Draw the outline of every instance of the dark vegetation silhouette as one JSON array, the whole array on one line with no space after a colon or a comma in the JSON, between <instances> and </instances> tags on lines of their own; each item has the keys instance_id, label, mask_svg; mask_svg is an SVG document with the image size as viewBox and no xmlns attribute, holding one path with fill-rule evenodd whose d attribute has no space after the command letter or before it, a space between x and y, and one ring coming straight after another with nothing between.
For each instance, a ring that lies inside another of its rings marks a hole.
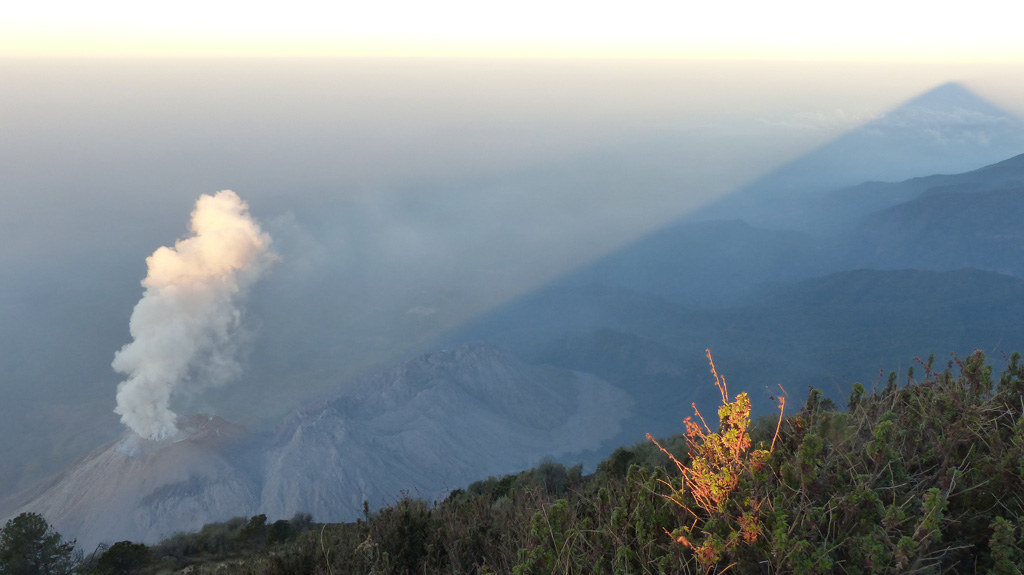
<instances>
[{"instance_id":1,"label":"dark vegetation silhouette","mask_svg":"<svg viewBox=\"0 0 1024 575\"><path fill-rule=\"evenodd\" d=\"M1005 370L996 378L982 351L937 366L933 356L907 370L904 383L895 372L871 390L855 383L844 411L812 387L798 412L750 419L750 403L743 392L730 399L725 382L711 366L722 397L717 431L698 413L686 422L687 433L618 449L589 476L551 460L522 473L478 481L434 504L404 495L395 503L348 524L314 524L308 514L270 523L263 515L208 525L196 533L180 533L152 547L124 542L97 551L77 566L88 573L236 573L269 574L430 573L611 573L783 573L806 574L956 573L1019 574L1024 563L1024 366L1018 353L1007 359ZM70 554L70 548L36 515L30 540L47 540ZM27 531L10 525L4 529L4 573L67 571L19 571L9 565L8 542Z\"/></svg>"},{"instance_id":2,"label":"dark vegetation silhouette","mask_svg":"<svg viewBox=\"0 0 1024 575\"><path fill-rule=\"evenodd\" d=\"M79 559L75 552L75 541L65 541L61 535L55 531L43 517L34 513L22 513L7 522L0 533L0 575L63 575L73 571Z\"/></svg>"}]
</instances>

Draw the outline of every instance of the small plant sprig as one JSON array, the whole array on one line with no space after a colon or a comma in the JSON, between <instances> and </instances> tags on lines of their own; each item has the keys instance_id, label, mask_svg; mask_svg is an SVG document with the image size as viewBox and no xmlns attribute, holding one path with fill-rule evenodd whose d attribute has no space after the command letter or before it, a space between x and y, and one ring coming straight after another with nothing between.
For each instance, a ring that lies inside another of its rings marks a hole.
<instances>
[{"instance_id":1,"label":"small plant sprig","mask_svg":"<svg viewBox=\"0 0 1024 575\"><path fill-rule=\"evenodd\" d=\"M751 544L761 536L760 510L761 502L753 498L732 502L731 497L744 477L750 478L765 465L777 438L783 415L785 402L780 396L780 417L770 450L752 449L748 429L750 422L750 400L745 392L730 400L726 381L716 368L709 348L706 352L715 385L721 394L722 404L718 410L720 425L717 432L711 430L694 402L692 406L700 425L690 416L684 420L690 463L684 464L648 433L647 438L669 457L680 473L679 483L660 481L671 490L665 497L690 514L694 520L689 527L683 526L670 533L675 541L692 549L699 564L707 571L719 564L724 552L742 543ZM713 522L728 528L711 530L706 527Z\"/></svg>"}]
</instances>

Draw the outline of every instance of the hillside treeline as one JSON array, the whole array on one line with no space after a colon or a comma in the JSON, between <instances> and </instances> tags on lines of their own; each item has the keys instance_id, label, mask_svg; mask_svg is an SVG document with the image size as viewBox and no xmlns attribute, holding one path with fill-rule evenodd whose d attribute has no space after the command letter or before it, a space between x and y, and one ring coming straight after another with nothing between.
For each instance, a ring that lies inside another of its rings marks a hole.
<instances>
[{"instance_id":1,"label":"hillside treeline","mask_svg":"<svg viewBox=\"0 0 1024 575\"><path fill-rule=\"evenodd\" d=\"M83 559L77 568L92 573L166 573L187 569L192 573L309 574L442 574L653 573L817 574L948 573L1021 574L1024 563L1024 366L1014 353L1001 375L994 375L982 352L936 367L932 358L870 390L855 383L844 410L812 388L800 408L751 421L746 394L730 397L723 378L713 374L723 398L717 420L697 411L685 421L685 434L616 450L591 476L551 461L523 473L477 482L434 505L408 496L351 524L313 524L307 516L269 524L263 516L210 525L198 533L180 534L152 547L120 543ZM132 560L114 570L110 553L132 551Z\"/></svg>"}]
</instances>

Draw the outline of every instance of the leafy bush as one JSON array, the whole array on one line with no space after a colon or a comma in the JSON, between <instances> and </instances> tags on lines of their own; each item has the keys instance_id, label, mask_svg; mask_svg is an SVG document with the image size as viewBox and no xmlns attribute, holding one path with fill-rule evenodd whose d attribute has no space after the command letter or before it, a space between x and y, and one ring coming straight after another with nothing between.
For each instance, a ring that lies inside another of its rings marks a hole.
<instances>
[{"instance_id":1,"label":"leafy bush","mask_svg":"<svg viewBox=\"0 0 1024 575\"><path fill-rule=\"evenodd\" d=\"M95 568L89 571L99 575L128 575L139 573L152 562L152 554L149 548L144 544L127 541L121 541L111 546L103 552L95 562Z\"/></svg>"}]
</instances>

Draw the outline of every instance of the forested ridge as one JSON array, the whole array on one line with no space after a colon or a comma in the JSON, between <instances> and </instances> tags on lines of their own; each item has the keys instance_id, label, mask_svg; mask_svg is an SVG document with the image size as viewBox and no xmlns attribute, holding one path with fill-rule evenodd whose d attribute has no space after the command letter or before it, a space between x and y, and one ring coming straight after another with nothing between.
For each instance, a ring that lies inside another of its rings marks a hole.
<instances>
[{"instance_id":1,"label":"forested ridge","mask_svg":"<svg viewBox=\"0 0 1024 575\"><path fill-rule=\"evenodd\" d=\"M857 382L843 407L812 388L802 401L790 395L782 413L751 415L747 394L732 395L712 364L712 378L722 396L717 425L713 414L689 413L681 435L619 448L589 475L550 461L522 473L478 481L434 504L406 492L394 503L348 524L319 524L307 515L269 523L265 515L208 525L196 533L179 533L154 546L121 542L80 557L46 531L50 547L64 553L56 571L26 571L13 562L27 550L23 526L30 523L38 530L38 516L24 515L9 522L0 538L0 573L57 573L71 569L86 573L250 573L254 574L457 573L766 573L953 573L1020 574L1024 563L1024 366L1018 353L1005 360L1002 373L996 373L981 351L937 365L933 358L919 361L904 374L893 373L869 389ZM787 391L779 389L780 403L786 403Z\"/></svg>"}]
</instances>

